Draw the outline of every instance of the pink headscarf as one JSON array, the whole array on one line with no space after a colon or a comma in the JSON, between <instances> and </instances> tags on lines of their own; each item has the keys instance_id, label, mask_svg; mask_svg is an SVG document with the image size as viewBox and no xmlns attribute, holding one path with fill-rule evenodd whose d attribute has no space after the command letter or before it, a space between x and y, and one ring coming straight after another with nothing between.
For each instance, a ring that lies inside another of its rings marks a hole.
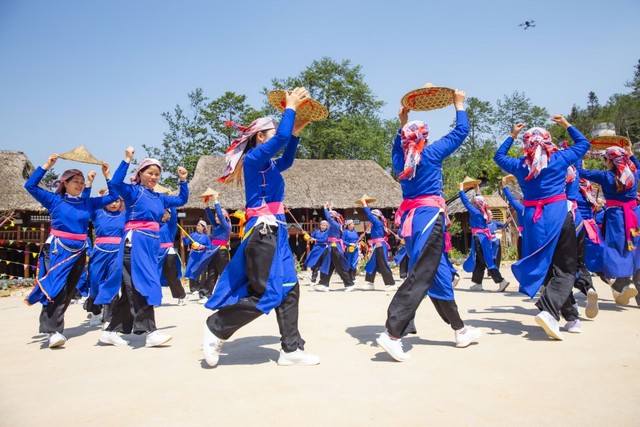
<instances>
[{"instance_id":1,"label":"pink headscarf","mask_svg":"<svg viewBox=\"0 0 640 427\"><path fill-rule=\"evenodd\" d=\"M474 196L474 201L477 206L482 213L487 223L489 223L492 219L492 214L490 209L488 205L485 201L483 197L479 195Z\"/></svg>"},{"instance_id":2,"label":"pink headscarf","mask_svg":"<svg viewBox=\"0 0 640 427\"><path fill-rule=\"evenodd\" d=\"M417 167L420 163L421 159L421 154L424 148L428 144L429 128L423 121L412 121L404 125L401 131L401 145L404 152L404 169L397 179L406 179L411 180L415 175Z\"/></svg>"},{"instance_id":3,"label":"pink headscarf","mask_svg":"<svg viewBox=\"0 0 640 427\"><path fill-rule=\"evenodd\" d=\"M612 160L615 166L614 172L617 180L621 185L616 184L620 192L622 189L626 190L630 189L633 185L635 181L635 177L636 167L630 159L630 154L622 148L613 146L607 148L604 154L605 158Z\"/></svg>"},{"instance_id":4,"label":"pink headscarf","mask_svg":"<svg viewBox=\"0 0 640 427\"><path fill-rule=\"evenodd\" d=\"M162 171L162 166L160 161L156 159L152 158L145 158L137 167L133 178L131 178L131 182L135 184L139 184L139 175L141 171L149 166L157 166L160 170L161 173Z\"/></svg>"},{"instance_id":5,"label":"pink headscarf","mask_svg":"<svg viewBox=\"0 0 640 427\"><path fill-rule=\"evenodd\" d=\"M268 117L264 117L256 120L246 127L237 124L230 121L224 123L226 127L232 127L241 132L240 136L232 142L226 151L225 159L226 163L226 169L223 175L216 179L219 182L224 183L235 170L237 165L245 151L246 145L250 138L259 132L277 128L277 125L274 119Z\"/></svg>"},{"instance_id":6,"label":"pink headscarf","mask_svg":"<svg viewBox=\"0 0 640 427\"><path fill-rule=\"evenodd\" d=\"M55 194L62 194L65 190L64 183L70 180L76 176L80 176L84 177L83 173L77 169L70 169L65 171L59 179L59 180L54 181L53 185L56 187Z\"/></svg>"},{"instance_id":7,"label":"pink headscarf","mask_svg":"<svg viewBox=\"0 0 640 427\"><path fill-rule=\"evenodd\" d=\"M335 219L340 225L341 226L343 226L344 222L344 219L342 215L336 211L332 210L329 211L331 217Z\"/></svg>"},{"instance_id":8,"label":"pink headscarf","mask_svg":"<svg viewBox=\"0 0 640 427\"><path fill-rule=\"evenodd\" d=\"M550 159L552 153L559 150L553 143L550 134L545 128L535 127L526 131L523 137L523 152L525 156L524 164L529 168L529 174L524 180L530 180L536 178L540 173L542 169L546 168Z\"/></svg>"}]
</instances>

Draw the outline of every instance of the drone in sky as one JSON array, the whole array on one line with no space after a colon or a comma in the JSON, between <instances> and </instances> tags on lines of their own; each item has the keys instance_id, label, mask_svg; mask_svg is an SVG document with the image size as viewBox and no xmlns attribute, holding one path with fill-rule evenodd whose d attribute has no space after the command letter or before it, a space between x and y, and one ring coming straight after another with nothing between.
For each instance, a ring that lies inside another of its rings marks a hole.
<instances>
[{"instance_id":1,"label":"drone in sky","mask_svg":"<svg viewBox=\"0 0 640 427\"><path fill-rule=\"evenodd\" d=\"M528 20L518 25L521 27L525 30L529 28L532 28L536 26L534 20Z\"/></svg>"}]
</instances>

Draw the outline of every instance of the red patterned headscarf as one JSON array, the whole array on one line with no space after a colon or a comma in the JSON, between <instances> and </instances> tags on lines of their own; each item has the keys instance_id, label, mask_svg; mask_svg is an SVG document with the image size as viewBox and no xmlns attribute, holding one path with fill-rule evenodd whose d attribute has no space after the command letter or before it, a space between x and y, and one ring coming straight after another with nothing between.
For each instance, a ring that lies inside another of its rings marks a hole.
<instances>
[{"instance_id":1,"label":"red patterned headscarf","mask_svg":"<svg viewBox=\"0 0 640 427\"><path fill-rule=\"evenodd\" d=\"M524 164L529 168L529 174L524 180L530 180L536 178L540 173L542 169L546 168L550 159L552 153L559 150L553 143L550 134L545 128L535 127L525 131L523 138L523 153L525 157Z\"/></svg>"},{"instance_id":2,"label":"red patterned headscarf","mask_svg":"<svg viewBox=\"0 0 640 427\"><path fill-rule=\"evenodd\" d=\"M421 159L421 154L424 148L428 144L429 128L423 121L411 121L404 126L401 131L401 145L404 152L404 169L397 179L406 179L411 180L415 175L417 167L420 163Z\"/></svg>"},{"instance_id":3,"label":"red patterned headscarf","mask_svg":"<svg viewBox=\"0 0 640 427\"><path fill-rule=\"evenodd\" d=\"M382 221L385 229L387 228L388 221L387 220L379 209L374 209L370 211L372 212L371 213Z\"/></svg>"},{"instance_id":4,"label":"red patterned headscarf","mask_svg":"<svg viewBox=\"0 0 640 427\"><path fill-rule=\"evenodd\" d=\"M565 183L568 184L574 181L575 181L577 175L577 171L574 165L570 165L567 169L567 174L566 178ZM568 144L566 140L564 140L560 145L561 149L565 149L569 148Z\"/></svg>"},{"instance_id":5,"label":"red patterned headscarf","mask_svg":"<svg viewBox=\"0 0 640 427\"><path fill-rule=\"evenodd\" d=\"M595 207L597 205L597 201L593 191L593 188L590 181L585 178L581 177L579 181L579 189L580 191L588 202Z\"/></svg>"},{"instance_id":6,"label":"red patterned headscarf","mask_svg":"<svg viewBox=\"0 0 640 427\"><path fill-rule=\"evenodd\" d=\"M342 215L336 211L332 210L329 211L331 217L335 219L340 225L342 227L344 224L344 219Z\"/></svg>"},{"instance_id":7,"label":"red patterned headscarf","mask_svg":"<svg viewBox=\"0 0 640 427\"><path fill-rule=\"evenodd\" d=\"M488 205L482 196L478 195L474 196L474 201L479 210L481 211L487 223L489 223L492 219L492 214L490 209Z\"/></svg>"},{"instance_id":8,"label":"red patterned headscarf","mask_svg":"<svg viewBox=\"0 0 640 427\"><path fill-rule=\"evenodd\" d=\"M232 127L240 132L240 136L236 139L232 141L231 145L227 148L225 157L226 167L224 174L217 179L218 182L224 183L235 170L237 165L245 151L249 139L259 132L261 132L278 128L275 120L269 117L264 117L256 120L246 127L237 124L230 121L224 123L226 127Z\"/></svg>"},{"instance_id":9,"label":"red patterned headscarf","mask_svg":"<svg viewBox=\"0 0 640 427\"><path fill-rule=\"evenodd\" d=\"M622 148L613 146L607 148L604 154L605 158L612 160L615 166L614 172L617 180L616 185L618 187L618 191L627 190L631 188L635 182L636 165L630 160L630 153Z\"/></svg>"}]
</instances>

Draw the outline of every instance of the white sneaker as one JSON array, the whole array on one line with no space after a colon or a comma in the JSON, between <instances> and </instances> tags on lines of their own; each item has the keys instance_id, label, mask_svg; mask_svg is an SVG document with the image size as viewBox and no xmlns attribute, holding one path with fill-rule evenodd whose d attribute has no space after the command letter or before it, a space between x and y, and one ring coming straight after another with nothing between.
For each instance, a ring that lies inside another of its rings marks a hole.
<instances>
[{"instance_id":1,"label":"white sneaker","mask_svg":"<svg viewBox=\"0 0 640 427\"><path fill-rule=\"evenodd\" d=\"M129 342L120 337L115 331L104 331L100 337L99 340L100 343L112 345L117 346L124 346L129 344Z\"/></svg>"},{"instance_id":2,"label":"white sneaker","mask_svg":"<svg viewBox=\"0 0 640 427\"><path fill-rule=\"evenodd\" d=\"M290 352L288 353L283 350L280 350L280 355L277 362L278 366L310 366L319 364L320 360L318 356L307 353L300 349L295 350L297 351Z\"/></svg>"},{"instance_id":3,"label":"white sneaker","mask_svg":"<svg viewBox=\"0 0 640 427\"><path fill-rule=\"evenodd\" d=\"M592 288L587 291L587 300L586 304L585 313L586 317L590 319L595 318L598 314L599 310L598 303L598 295L595 289Z\"/></svg>"},{"instance_id":4,"label":"white sneaker","mask_svg":"<svg viewBox=\"0 0 640 427\"><path fill-rule=\"evenodd\" d=\"M460 281L460 277L457 273L453 278L453 288L456 288Z\"/></svg>"},{"instance_id":5,"label":"white sneaker","mask_svg":"<svg viewBox=\"0 0 640 427\"><path fill-rule=\"evenodd\" d=\"M558 322L549 312L545 311L541 311L535 318L536 323L543 328L546 334L551 338L557 340L563 340L559 327Z\"/></svg>"},{"instance_id":6,"label":"white sneaker","mask_svg":"<svg viewBox=\"0 0 640 427\"><path fill-rule=\"evenodd\" d=\"M65 336L58 332L55 332L50 334L48 340L48 347L50 348L54 348L63 346L66 342L67 340Z\"/></svg>"},{"instance_id":7,"label":"white sneaker","mask_svg":"<svg viewBox=\"0 0 640 427\"><path fill-rule=\"evenodd\" d=\"M499 283L498 292L504 292L507 288L509 286L510 282L509 282L505 279L504 279Z\"/></svg>"},{"instance_id":8,"label":"white sneaker","mask_svg":"<svg viewBox=\"0 0 640 427\"><path fill-rule=\"evenodd\" d=\"M169 341L173 338L169 335L163 334L157 330L146 334L146 340L145 347L152 347L161 346Z\"/></svg>"},{"instance_id":9,"label":"white sneaker","mask_svg":"<svg viewBox=\"0 0 640 427\"><path fill-rule=\"evenodd\" d=\"M574 333L580 333L582 332L581 327L581 323L579 319L576 319L572 321L568 321L565 325L564 328L567 332Z\"/></svg>"},{"instance_id":10,"label":"white sneaker","mask_svg":"<svg viewBox=\"0 0 640 427\"><path fill-rule=\"evenodd\" d=\"M102 322L102 320L101 315L97 315L92 313L90 313L91 317L89 322L89 326L93 327L95 326L99 326Z\"/></svg>"},{"instance_id":11,"label":"white sneaker","mask_svg":"<svg viewBox=\"0 0 640 427\"><path fill-rule=\"evenodd\" d=\"M329 288L330 287L320 284L314 286L314 290L320 292L329 292Z\"/></svg>"},{"instance_id":12,"label":"white sneaker","mask_svg":"<svg viewBox=\"0 0 640 427\"><path fill-rule=\"evenodd\" d=\"M378 345L382 348L392 357L397 361L401 362L409 360L411 356L403 351L401 339L392 339L386 331L380 334L376 341Z\"/></svg>"},{"instance_id":13,"label":"white sneaker","mask_svg":"<svg viewBox=\"0 0 640 427\"><path fill-rule=\"evenodd\" d=\"M374 284L370 282L366 282L362 287L362 290L374 290Z\"/></svg>"},{"instance_id":14,"label":"white sneaker","mask_svg":"<svg viewBox=\"0 0 640 427\"><path fill-rule=\"evenodd\" d=\"M205 304L208 300L208 298L204 296L202 297L197 301L201 304Z\"/></svg>"},{"instance_id":15,"label":"white sneaker","mask_svg":"<svg viewBox=\"0 0 640 427\"><path fill-rule=\"evenodd\" d=\"M398 287L396 285L392 285L390 286L385 286L385 291L390 291L388 292L397 291Z\"/></svg>"},{"instance_id":16,"label":"white sneaker","mask_svg":"<svg viewBox=\"0 0 640 427\"><path fill-rule=\"evenodd\" d=\"M471 287L470 288L471 291L483 291L483 285L481 284L476 283L472 282L473 283Z\"/></svg>"},{"instance_id":17,"label":"white sneaker","mask_svg":"<svg viewBox=\"0 0 640 427\"><path fill-rule=\"evenodd\" d=\"M455 331L455 337L456 347L460 348L464 348L468 346L473 342L476 342L481 335L482 335L482 331L478 329L466 326L460 331Z\"/></svg>"},{"instance_id":18,"label":"white sneaker","mask_svg":"<svg viewBox=\"0 0 640 427\"><path fill-rule=\"evenodd\" d=\"M186 298L179 298L177 304L179 306L186 306Z\"/></svg>"},{"instance_id":19,"label":"white sneaker","mask_svg":"<svg viewBox=\"0 0 640 427\"><path fill-rule=\"evenodd\" d=\"M629 304L630 300L638 295L638 291L634 284L629 284L623 288L622 292L618 292L612 289L614 298L616 304L621 305L625 305Z\"/></svg>"},{"instance_id":20,"label":"white sneaker","mask_svg":"<svg viewBox=\"0 0 640 427\"><path fill-rule=\"evenodd\" d=\"M215 367L218 363L221 350L225 341L215 336L210 330L206 324L204 326L203 347L203 351L205 360L207 364L211 367Z\"/></svg>"},{"instance_id":21,"label":"white sneaker","mask_svg":"<svg viewBox=\"0 0 640 427\"><path fill-rule=\"evenodd\" d=\"M345 292L352 292L356 290L357 289L355 285L350 285L352 286L348 286L345 288Z\"/></svg>"}]
</instances>

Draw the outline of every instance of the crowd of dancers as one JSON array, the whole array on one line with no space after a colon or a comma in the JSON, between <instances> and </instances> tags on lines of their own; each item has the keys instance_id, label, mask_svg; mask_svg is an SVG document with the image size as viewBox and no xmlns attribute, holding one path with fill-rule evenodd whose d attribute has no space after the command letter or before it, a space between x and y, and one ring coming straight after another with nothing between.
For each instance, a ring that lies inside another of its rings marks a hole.
<instances>
[{"instance_id":1,"label":"crowd of dancers","mask_svg":"<svg viewBox=\"0 0 640 427\"><path fill-rule=\"evenodd\" d=\"M187 170L179 166L180 191L177 195L154 192L163 168L157 159L141 160L129 184L124 182L135 152L130 146L112 178L108 164L101 167L108 187L97 197L89 197L93 173L87 179L76 169L64 171L54 192L41 188L38 184L59 157L54 153L26 182L25 187L51 214L51 232L39 256L36 285L25 301L29 304L41 303L40 332L47 334L49 348L64 346L64 313L75 295L89 251L87 308L93 324L105 323L99 342L117 346L129 344L121 334L146 334L146 346L165 346L172 337L157 330L154 308L162 303L162 285L166 283L179 306L185 304L187 294L182 284L182 263L173 246L178 226L176 209L188 202ZM506 154L526 125L517 122L494 156L495 162L510 175L502 181L504 194L515 211L518 230L518 260L511 266L521 292L533 297L538 294L536 322L551 339L562 340L559 321L565 318L565 331L579 333L582 329L572 289L576 288L587 296L586 316L593 319L598 313L598 296L591 279L593 272L611 286L615 302L624 306L637 296L640 271L637 187L640 164L629 148L611 146L604 151L605 171L586 170L581 162L591 143L561 115L550 120L566 129L574 145L557 147L546 129L535 127L524 131L522 156L515 158ZM298 327L300 286L289 241L284 205L285 183L281 173L293 165L301 132L310 122L295 117L297 108L311 98L305 87L288 91L280 124L265 116L244 127L230 122L239 135L226 151L226 169L218 181L226 184L243 182L246 204L242 214L241 242L230 259L229 253L230 215L222 208L217 193L212 195L213 207L204 209L213 229L209 236L205 220L199 221L195 232L183 237L191 252L183 275L206 308L213 311L203 327L203 354L208 366L217 366L223 344L242 326L274 310L282 339L278 365L316 365L320 358L308 352ZM406 361L411 356L403 350L402 337L417 333L414 319L421 302L428 296L442 320L454 330L456 347L466 347L480 338L482 332L463 323L455 299L454 289L460 277L450 260L449 220L443 193L443 161L462 145L469 131L464 91L452 92L457 124L449 134L432 142L426 122L409 120L409 110L404 107L398 112L401 125L393 143L392 162L404 196L394 218L403 246L396 257L403 282L397 287L389 264L388 219L363 196L360 201L369 220L371 253L366 264L364 290L373 290L375 277L380 272L386 290L395 291L387 310L385 328L375 341L395 360ZM313 247L305 259L317 292L327 292L333 271L337 272L347 293L354 290L363 234L356 233L353 220L346 220L327 203L319 228L306 238ZM461 184L460 198L470 214L472 249L462 268L472 274L472 291L481 291L485 268L500 293L510 285L500 272L500 245L495 232L506 225L492 219L491 211L478 189L470 200ZM517 180L524 200L515 199L506 183ZM593 193L592 182L599 185L605 198L602 204ZM89 222L93 222L95 240L88 239Z\"/></svg>"}]
</instances>

